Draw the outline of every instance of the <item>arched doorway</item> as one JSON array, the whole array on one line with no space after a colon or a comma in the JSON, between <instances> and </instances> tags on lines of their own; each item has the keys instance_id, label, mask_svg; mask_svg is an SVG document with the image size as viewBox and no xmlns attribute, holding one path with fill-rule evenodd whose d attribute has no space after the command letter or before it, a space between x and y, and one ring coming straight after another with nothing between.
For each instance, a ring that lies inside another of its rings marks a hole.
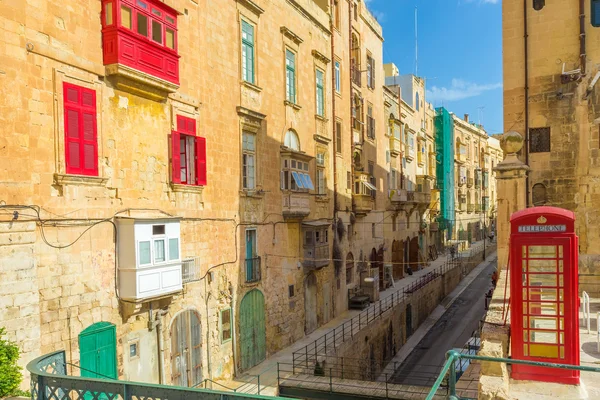
<instances>
[{"instance_id":1,"label":"arched doorway","mask_svg":"<svg viewBox=\"0 0 600 400\"><path fill-rule=\"evenodd\" d=\"M116 326L108 322L100 322L91 325L80 333L78 337L80 356L81 376L103 379L110 378L117 380Z\"/></svg>"},{"instance_id":2,"label":"arched doorway","mask_svg":"<svg viewBox=\"0 0 600 400\"><path fill-rule=\"evenodd\" d=\"M196 385L202 381L202 353L201 326L198 313L193 310L186 310L176 315L171 327L171 380L173 385L187 387L191 387Z\"/></svg>"},{"instance_id":3,"label":"arched doorway","mask_svg":"<svg viewBox=\"0 0 600 400\"><path fill-rule=\"evenodd\" d=\"M392 244L392 254L393 276L394 280L398 280L404 277L403 252L403 241L394 240Z\"/></svg>"},{"instance_id":4,"label":"arched doorway","mask_svg":"<svg viewBox=\"0 0 600 400\"><path fill-rule=\"evenodd\" d=\"M410 240L410 256L409 254L411 268L415 271L420 269L419 262L419 246L418 237L416 236Z\"/></svg>"},{"instance_id":5,"label":"arched doorway","mask_svg":"<svg viewBox=\"0 0 600 400\"><path fill-rule=\"evenodd\" d=\"M305 280L305 334L308 334L312 332L316 329L318 324L317 313L317 279L314 273L310 273Z\"/></svg>"},{"instance_id":6,"label":"arched doorway","mask_svg":"<svg viewBox=\"0 0 600 400\"><path fill-rule=\"evenodd\" d=\"M241 359L241 369L246 370L262 362L266 357L266 328L264 304L264 296L261 291L254 289L247 293L242 300L240 306L240 337Z\"/></svg>"},{"instance_id":7,"label":"arched doorway","mask_svg":"<svg viewBox=\"0 0 600 400\"><path fill-rule=\"evenodd\" d=\"M412 271L416 270L415 266L410 264L410 239L408 236L405 241L403 243L403 255L404 267L405 271L408 271L410 275L412 275Z\"/></svg>"}]
</instances>

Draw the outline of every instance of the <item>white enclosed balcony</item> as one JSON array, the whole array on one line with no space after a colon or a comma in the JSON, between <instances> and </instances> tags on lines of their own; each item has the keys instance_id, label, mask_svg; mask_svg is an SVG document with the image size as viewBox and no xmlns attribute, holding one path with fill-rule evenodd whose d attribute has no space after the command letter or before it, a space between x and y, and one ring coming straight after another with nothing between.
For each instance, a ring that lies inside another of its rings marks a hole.
<instances>
[{"instance_id":1,"label":"white enclosed balcony","mask_svg":"<svg viewBox=\"0 0 600 400\"><path fill-rule=\"evenodd\" d=\"M171 295L182 290L182 263L180 253L180 223L178 219L147 219L117 218L118 277L119 290L120 298L130 301L141 302L150 299Z\"/></svg>"}]
</instances>

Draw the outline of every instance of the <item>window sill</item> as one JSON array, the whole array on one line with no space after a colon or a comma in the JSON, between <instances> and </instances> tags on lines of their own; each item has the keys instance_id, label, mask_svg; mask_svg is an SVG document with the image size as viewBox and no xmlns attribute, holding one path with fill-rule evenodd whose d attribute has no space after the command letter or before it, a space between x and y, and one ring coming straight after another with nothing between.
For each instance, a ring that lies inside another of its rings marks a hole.
<instances>
[{"instance_id":1,"label":"window sill","mask_svg":"<svg viewBox=\"0 0 600 400\"><path fill-rule=\"evenodd\" d=\"M244 80L243 79L240 83L241 85L246 87L259 93L263 90L262 88L254 84Z\"/></svg>"},{"instance_id":2,"label":"window sill","mask_svg":"<svg viewBox=\"0 0 600 400\"><path fill-rule=\"evenodd\" d=\"M315 119L319 120L320 121L325 122L325 123L329 121L329 119L325 117L318 114L315 114Z\"/></svg>"},{"instance_id":3,"label":"window sill","mask_svg":"<svg viewBox=\"0 0 600 400\"><path fill-rule=\"evenodd\" d=\"M105 178L93 176L79 175L62 174L54 173L54 184L59 186L70 185L93 186L105 186L109 178Z\"/></svg>"},{"instance_id":4,"label":"window sill","mask_svg":"<svg viewBox=\"0 0 600 400\"><path fill-rule=\"evenodd\" d=\"M173 192L177 192L192 193L202 194L204 187L204 186L180 184L171 183L170 185Z\"/></svg>"},{"instance_id":5,"label":"window sill","mask_svg":"<svg viewBox=\"0 0 600 400\"><path fill-rule=\"evenodd\" d=\"M335 95L340 98L342 98L342 94L341 91L337 92L339 91L335 91Z\"/></svg>"},{"instance_id":6,"label":"window sill","mask_svg":"<svg viewBox=\"0 0 600 400\"><path fill-rule=\"evenodd\" d=\"M325 203L329 203L330 200L328 196L326 195L316 195L315 200L316 202Z\"/></svg>"},{"instance_id":7,"label":"window sill","mask_svg":"<svg viewBox=\"0 0 600 400\"><path fill-rule=\"evenodd\" d=\"M251 190L247 189L244 189L240 191L240 196L250 198L262 199L265 195L265 191L261 189L255 189Z\"/></svg>"},{"instance_id":8,"label":"window sill","mask_svg":"<svg viewBox=\"0 0 600 400\"><path fill-rule=\"evenodd\" d=\"M289 106L298 111L301 110L302 107L299 105L291 102L287 100L285 100L284 103L287 106Z\"/></svg>"}]
</instances>

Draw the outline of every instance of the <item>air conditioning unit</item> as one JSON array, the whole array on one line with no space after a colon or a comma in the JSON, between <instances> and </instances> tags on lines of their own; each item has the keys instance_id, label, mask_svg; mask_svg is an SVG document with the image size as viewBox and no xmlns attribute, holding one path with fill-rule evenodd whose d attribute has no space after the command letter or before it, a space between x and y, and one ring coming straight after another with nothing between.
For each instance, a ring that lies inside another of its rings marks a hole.
<instances>
[{"instance_id":1,"label":"air conditioning unit","mask_svg":"<svg viewBox=\"0 0 600 400\"><path fill-rule=\"evenodd\" d=\"M361 287L363 290L363 292L369 296L371 302L375 302L379 300L379 268L371 268L366 271L361 272Z\"/></svg>"}]
</instances>

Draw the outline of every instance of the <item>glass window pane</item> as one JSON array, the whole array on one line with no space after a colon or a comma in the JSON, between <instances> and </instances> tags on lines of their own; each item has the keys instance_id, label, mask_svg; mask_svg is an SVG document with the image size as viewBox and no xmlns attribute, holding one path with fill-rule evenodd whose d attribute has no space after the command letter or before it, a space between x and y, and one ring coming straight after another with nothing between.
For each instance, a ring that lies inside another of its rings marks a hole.
<instances>
[{"instance_id":1,"label":"glass window pane","mask_svg":"<svg viewBox=\"0 0 600 400\"><path fill-rule=\"evenodd\" d=\"M142 8L147 9L148 7L146 3L140 0L137 0L137 5L141 7Z\"/></svg>"},{"instance_id":2,"label":"glass window pane","mask_svg":"<svg viewBox=\"0 0 600 400\"><path fill-rule=\"evenodd\" d=\"M529 320L529 327L533 329L540 329L557 330L557 319L549 317L530 317Z\"/></svg>"},{"instance_id":3,"label":"glass window pane","mask_svg":"<svg viewBox=\"0 0 600 400\"><path fill-rule=\"evenodd\" d=\"M175 24L175 22L174 18L171 17L167 15L165 18L166 18L166 21L172 24Z\"/></svg>"},{"instance_id":4,"label":"glass window pane","mask_svg":"<svg viewBox=\"0 0 600 400\"><path fill-rule=\"evenodd\" d=\"M563 359L565 358L564 350L564 346L560 346L560 358Z\"/></svg>"},{"instance_id":5,"label":"glass window pane","mask_svg":"<svg viewBox=\"0 0 600 400\"><path fill-rule=\"evenodd\" d=\"M121 26L125 27L126 28L131 29L131 10L130 8L125 6L121 6Z\"/></svg>"},{"instance_id":6,"label":"glass window pane","mask_svg":"<svg viewBox=\"0 0 600 400\"><path fill-rule=\"evenodd\" d=\"M531 260L527 260L529 272L531 273L538 272L546 273L547 272L556 272L557 261L553 259L541 260L533 260L529 259Z\"/></svg>"},{"instance_id":7,"label":"glass window pane","mask_svg":"<svg viewBox=\"0 0 600 400\"><path fill-rule=\"evenodd\" d=\"M148 22L147 17L143 14L138 12L137 15L137 32L141 35L145 37L149 36L148 35Z\"/></svg>"},{"instance_id":8,"label":"glass window pane","mask_svg":"<svg viewBox=\"0 0 600 400\"><path fill-rule=\"evenodd\" d=\"M162 16L162 14L159 10L152 8L152 12L153 14L158 16Z\"/></svg>"},{"instance_id":9,"label":"glass window pane","mask_svg":"<svg viewBox=\"0 0 600 400\"><path fill-rule=\"evenodd\" d=\"M141 265L150 264L151 262L150 242L148 241L142 241L138 243L139 263Z\"/></svg>"},{"instance_id":10,"label":"glass window pane","mask_svg":"<svg viewBox=\"0 0 600 400\"><path fill-rule=\"evenodd\" d=\"M529 246L529 258L556 258L556 246L552 245L539 245L535 246Z\"/></svg>"},{"instance_id":11,"label":"glass window pane","mask_svg":"<svg viewBox=\"0 0 600 400\"><path fill-rule=\"evenodd\" d=\"M113 21L113 10L112 3L106 3L105 6L105 24L108 25L112 25Z\"/></svg>"},{"instance_id":12,"label":"glass window pane","mask_svg":"<svg viewBox=\"0 0 600 400\"><path fill-rule=\"evenodd\" d=\"M173 49L174 49L174 32L172 29L166 28L165 40L165 44L168 48Z\"/></svg>"},{"instance_id":13,"label":"glass window pane","mask_svg":"<svg viewBox=\"0 0 600 400\"><path fill-rule=\"evenodd\" d=\"M161 239L159 240L155 240L154 243L154 262L164 262L165 260L165 241Z\"/></svg>"},{"instance_id":14,"label":"glass window pane","mask_svg":"<svg viewBox=\"0 0 600 400\"><path fill-rule=\"evenodd\" d=\"M179 258L179 240L176 238L170 238L169 241L169 260L178 260Z\"/></svg>"},{"instance_id":15,"label":"glass window pane","mask_svg":"<svg viewBox=\"0 0 600 400\"><path fill-rule=\"evenodd\" d=\"M158 22L153 20L152 23L152 39L156 42L162 44L162 26L163 25Z\"/></svg>"},{"instance_id":16,"label":"glass window pane","mask_svg":"<svg viewBox=\"0 0 600 400\"><path fill-rule=\"evenodd\" d=\"M529 286L557 286L557 275L551 274L529 274Z\"/></svg>"},{"instance_id":17,"label":"glass window pane","mask_svg":"<svg viewBox=\"0 0 600 400\"><path fill-rule=\"evenodd\" d=\"M528 356L528 346L529 345L525 344L523 346L523 354L524 356Z\"/></svg>"},{"instance_id":18,"label":"glass window pane","mask_svg":"<svg viewBox=\"0 0 600 400\"><path fill-rule=\"evenodd\" d=\"M557 344L557 332L535 331L529 331L530 333L530 338L529 342L532 343L540 343Z\"/></svg>"}]
</instances>

